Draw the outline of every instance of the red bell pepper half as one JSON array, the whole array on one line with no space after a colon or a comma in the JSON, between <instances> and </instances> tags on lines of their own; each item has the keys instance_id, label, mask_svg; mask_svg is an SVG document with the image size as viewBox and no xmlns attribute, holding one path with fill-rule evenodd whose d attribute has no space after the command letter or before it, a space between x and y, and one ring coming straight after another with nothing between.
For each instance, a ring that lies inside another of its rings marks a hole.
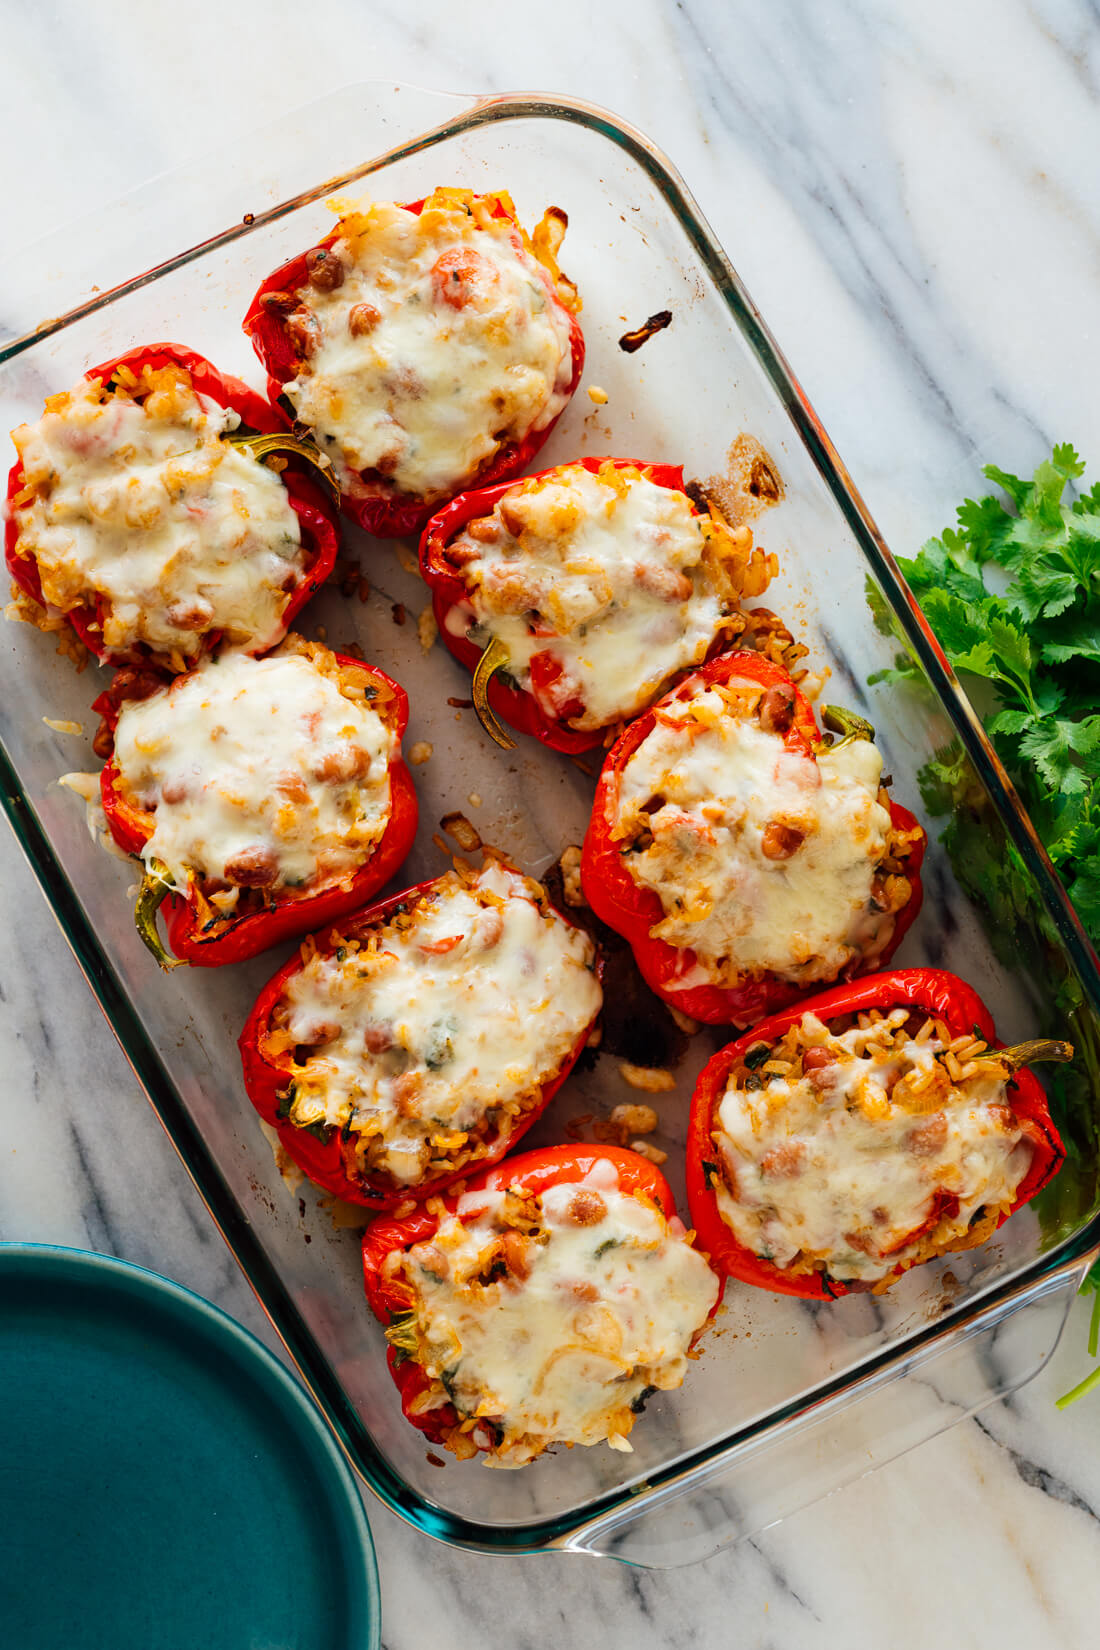
<instances>
[{"instance_id":1,"label":"red bell pepper half","mask_svg":"<svg viewBox=\"0 0 1100 1650\"><path fill-rule=\"evenodd\" d=\"M568 717L584 710L579 702L557 710L546 690L561 672L551 653L536 653L531 660L531 687L521 688L501 680L498 670L507 663L506 652L489 661L493 643L488 650L468 639L467 631L474 618L462 572L447 558L450 545L472 520L489 516L499 501L517 483L508 481L463 492L433 516L424 529L420 545L420 570L432 593L433 607L440 635L451 654L475 674L475 707L492 737L502 742L493 728L494 712L517 730L564 754L578 754L604 744L607 729L576 731L569 726ZM655 485L684 492L683 467L666 464L646 465L637 460L585 457L571 462L596 475L608 461L618 468L640 468ZM556 466L523 480L544 481L566 466ZM483 658L492 666L482 685Z\"/></svg>"},{"instance_id":2,"label":"red bell pepper half","mask_svg":"<svg viewBox=\"0 0 1100 1650\"><path fill-rule=\"evenodd\" d=\"M331 574L339 547L339 532L330 498L308 476L321 476L328 491L333 489L324 460L310 457L312 449L290 433L283 415L241 381L221 372L197 352L175 344L165 343L134 348L86 372L85 377L106 385L123 368L139 374L142 368L178 367L188 374L197 393L240 415L241 429L233 437L252 435L272 438L269 442L241 440L239 444L253 449L259 458L267 450L278 452L287 462L280 476L299 523L302 544L307 556L302 582L289 596L283 615L284 631L290 627L295 616ZM22 461L13 466L8 476L5 557L11 577L22 592L40 606L46 607L37 563L18 549L19 528L12 514L12 502L24 489ZM78 637L98 660L119 665L146 662L147 652L116 653L106 647L102 632L102 603L98 597L94 605L80 604L65 615ZM216 632L207 639L213 647L220 638Z\"/></svg>"},{"instance_id":3,"label":"red bell pepper half","mask_svg":"<svg viewBox=\"0 0 1100 1650\"><path fill-rule=\"evenodd\" d=\"M774 1044L808 1012L828 1026L856 1013L875 1009L885 1013L902 1005L943 1021L954 1037L974 1032L994 1048L1001 1048L990 1013L979 995L958 977L945 971L922 968L884 972L833 988L769 1016L712 1057L699 1076L692 1100L687 1143L687 1189L692 1221L700 1247L720 1273L774 1292L825 1301L867 1288L837 1280L818 1270L794 1274L759 1256L739 1242L723 1218L710 1178L722 1171L715 1163L714 1132L730 1074L754 1044ZM1026 1068L1015 1070L1010 1105L1033 1148L1033 1157L1009 1210L998 1217L997 1226L1036 1195L1056 1174L1066 1155L1050 1116L1046 1096L1034 1074ZM1067 1058L1068 1045L1046 1045L1067 1052L1042 1054L1037 1044L1031 1058ZM949 1210L937 1206L934 1211L936 1221ZM889 1277L897 1277L906 1269L902 1264Z\"/></svg>"},{"instance_id":4,"label":"red bell pepper half","mask_svg":"<svg viewBox=\"0 0 1100 1650\"><path fill-rule=\"evenodd\" d=\"M480 1212L474 1198L478 1192L515 1188L537 1196L556 1184L580 1182L599 1162L610 1162L618 1171L619 1191L653 1204L668 1221L677 1213L670 1187L658 1168L639 1154L608 1146L566 1145L524 1153L482 1173L465 1184L463 1212L475 1218ZM365 1231L362 1248L365 1289L372 1311L385 1326L410 1309L414 1302L407 1284L387 1273L389 1256L430 1240L440 1226L440 1208L454 1214L459 1198L451 1194L431 1209L421 1207L405 1218L377 1218ZM409 1408L431 1383L419 1363L390 1346L387 1359L407 1419L434 1443L444 1443L460 1417L450 1404L418 1414Z\"/></svg>"},{"instance_id":5,"label":"red bell pepper half","mask_svg":"<svg viewBox=\"0 0 1100 1650\"><path fill-rule=\"evenodd\" d=\"M285 262L262 283L241 323L268 375L268 389L272 402L278 402L285 384L299 376L302 359L286 317L295 307L294 300L309 291L311 258L333 246L340 237L340 225L314 247ZM343 495L344 513L375 537L399 537L419 531L438 505L438 498L426 500L418 495L399 492L387 484L385 477L368 471L363 477L370 490L365 496ZM491 216L512 221L512 242L535 257L544 271L548 302L558 307L569 319L572 366L569 397L576 391L583 369L585 353L584 336L574 313L566 307L554 286L556 267L552 250L546 250L538 233L530 240L521 228L509 196L496 194L472 197L491 203ZM482 486L518 476L528 466L554 429L557 418L519 440L504 443L478 473L477 482ZM405 210L419 215L431 197L405 204Z\"/></svg>"},{"instance_id":6,"label":"red bell pepper half","mask_svg":"<svg viewBox=\"0 0 1100 1650\"><path fill-rule=\"evenodd\" d=\"M635 882L624 862L623 845L612 835L618 811L619 786L626 763L655 727L665 707L708 686L742 679L793 695L794 712L783 740L787 752L811 757L822 739L810 704L784 669L757 653L736 651L718 655L683 680L671 693L628 725L608 754L597 785L592 815L583 846L581 873L585 896L599 918L629 941L643 979L658 996L683 1013L706 1023L746 1025L805 994L806 989L769 973L729 986L707 981L679 990L675 984L696 967L695 951L678 948L650 934L666 915L656 892ZM897 914L893 934L874 964L881 968L890 960L920 910L923 894L920 874L926 843L923 831L904 864L911 887L910 899ZM919 830L914 815L891 799L889 809L892 825L899 831ZM855 736L869 736L870 726L846 712L838 712L845 730L855 728Z\"/></svg>"},{"instance_id":7,"label":"red bell pepper half","mask_svg":"<svg viewBox=\"0 0 1100 1650\"><path fill-rule=\"evenodd\" d=\"M418 810L416 793L399 745L389 765L390 818L369 858L350 881L298 897L277 890L264 903L223 917L210 907L193 885L186 899L171 890L152 868L147 869L134 913L140 936L163 967L189 965L211 967L243 961L358 908L385 884L408 855L417 829ZM112 750L101 773L101 799L111 836L124 851L139 858L154 829L152 818L125 798ZM169 685L167 678L150 670L120 670L111 684L92 704L103 719L96 748L105 755L124 704L141 700ZM408 698L401 686L375 667L334 652L333 657L344 669L362 674L374 692L372 706L400 741L408 722ZM167 902L166 929L171 956L159 939L156 923L157 909ZM178 676L172 685L185 682L188 676Z\"/></svg>"},{"instance_id":8,"label":"red bell pepper half","mask_svg":"<svg viewBox=\"0 0 1100 1650\"><path fill-rule=\"evenodd\" d=\"M294 1077L293 1049L273 1054L269 1050L274 1010L283 997L288 982L304 967L303 958L296 954L273 977L258 996L239 1040L247 1094L264 1121L276 1129L286 1150L315 1183L344 1200L382 1210L435 1195L454 1182L499 1162L537 1121L568 1076L586 1044L593 1025L586 1025L556 1074L542 1085L538 1100L508 1131L489 1143L479 1160L419 1185L397 1185L389 1177L364 1174L357 1163L354 1133L347 1138L336 1126L325 1126L315 1131L294 1124L287 1115L287 1094ZM317 954L328 955L351 940L363 940L401 911L433 894L443 879L437 878L406 889L351 915L334 928L314 935ZM602 973L602 961L597 951L596 974ZM572 927L570 919L554 912Z\"/></svg>"}]
</instances>

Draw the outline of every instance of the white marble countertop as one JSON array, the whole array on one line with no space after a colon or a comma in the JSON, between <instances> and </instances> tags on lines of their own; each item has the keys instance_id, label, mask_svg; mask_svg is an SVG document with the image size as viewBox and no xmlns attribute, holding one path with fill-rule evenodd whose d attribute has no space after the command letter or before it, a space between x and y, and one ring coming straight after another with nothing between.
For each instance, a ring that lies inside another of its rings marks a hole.
<instances>
[{"instance_id":1,"label":"white marble countertop","mask_svg":"<svg viewBox=\"0 0 1100 1650\"><path fill-rule=\"evenodd\" d=\"M195 1L181 10L104 0L97 6L10 7L4 22L10 62L0 123L8 211L5 251L207 147L350 79L390 78L469 92L537 87L594 99L642 127L673 156L786 351L892 546L906 552L944 524L987 460L1029 471L1056 438L1100 462L1100 328L1094 324L1100 220L1100 16L1091 0L844 0L812 6L800 0L561 0L538 11L492 0L465 9L422 0L392 4L334 0L320 14L282 0ZM1086 1372L1086 1310L1078 1303L1051 1365L1023 1392L759 1537L691 1569L653 1574L558 1555L526 1560L471 1557L432 1545L373 1502L369 1509L380 1560L387 1650L443 1643L457 1650L520 1650L596 1630L605 1647L737 1644L757 1650L923 1650L930 1644L1083 1650L1096 1644L1100 1583L1100 1397L1060 1414L1053 1400ZM8 832L0 830L0 1040L7 1077L0 1095L0 1239L67 1243L117 1253L187 1283L273 1342L261 1313L129 1072ZM129 1127L106 1136L96 1119L125 1103Z\"/></svg>"}]
</instances>

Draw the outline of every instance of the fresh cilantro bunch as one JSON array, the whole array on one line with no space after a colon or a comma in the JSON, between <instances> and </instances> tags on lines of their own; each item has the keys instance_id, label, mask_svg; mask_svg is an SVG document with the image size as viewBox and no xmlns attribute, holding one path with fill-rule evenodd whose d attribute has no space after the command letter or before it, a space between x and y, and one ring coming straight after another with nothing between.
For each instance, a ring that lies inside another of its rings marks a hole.
<instances>
[{"instance_id":1,"label":"fresh cilantro bunch","mask_svg":"<svg viewBox=\"0 0 1100 1650\"><path fill-rule=\"evenodd\" d=\"M899 564L953 668L960 674L1090 938L1100 950L1100 484L1074 498L1070 497L1085 468L1072 446L1063 444L1026 481L990 465L982 472L1008 496L966 501L957 511L957 525ZM1032 877L995 817L957 741L927 763L918 776L928 811L952 816L941 837L960 884L982 910L992 942L1005 961L1042 970L1053 987L1054 1019L1044 1031L1073 1039L1079 1058L1051 1079L1052 1097L1069 1156L1065 1168L1039 1202L1040 1217L1052 1238L1072 1229L1095 1203L1099 1136L1095 1100L1100 1091L1100 1028L1064 958ZM869 680L927 685L918 661L906 650ZM1095 1296L1088 1350L1095 1356L1100 1342L1100 1262L1085 1281ZM895 620L869 582L868 595L880 630L901 637ZM1068 1402L1100 1383L1099 1367L1060 1402Z\"/></svg>"},{"instance_id":2,"label":"fresh cilantro bunch","mask_svg":"<svg viewBox=\"0 0 1100 1650\"><path fill-rule=\"evenodd\" d=\"M927 542L915 559L899 558L900 566L954 669L989 684L977 701L987 729L1092 940L1100 948L1100 484L1070 504L1064 495L1085 469L1071 445L1059 445L1028 482L988 465L982 473L1002 487L1015 507L1015 514L994 496L966 501L957 512L958 526ZM950 750L922 776L929 805L956 791L962 779L959 753ZM906 654L871 681L907 679L919 675L917 664Z\"/></svg>"}]
</instances>

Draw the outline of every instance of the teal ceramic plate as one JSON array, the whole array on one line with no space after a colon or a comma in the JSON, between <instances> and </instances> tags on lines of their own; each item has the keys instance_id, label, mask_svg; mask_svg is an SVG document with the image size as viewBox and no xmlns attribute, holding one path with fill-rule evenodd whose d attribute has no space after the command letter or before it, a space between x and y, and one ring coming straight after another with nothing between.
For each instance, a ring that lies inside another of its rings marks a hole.
<instances>
[{"instance_id":1,"label":"teal ceramic plate","mask_svg":"<svg viewBox=\"0 0 1100 1650\"><path fill-rule=\"evenodd\" d=\"M377 1572L369 1530L353 1477L308 1396L254 1337L209 1303L166 1279L116 1259L74 1250L31 1245L0 1247L0 1638L13 1650L374 1650L380 1643Z\"/></svg>"}]
</instances>

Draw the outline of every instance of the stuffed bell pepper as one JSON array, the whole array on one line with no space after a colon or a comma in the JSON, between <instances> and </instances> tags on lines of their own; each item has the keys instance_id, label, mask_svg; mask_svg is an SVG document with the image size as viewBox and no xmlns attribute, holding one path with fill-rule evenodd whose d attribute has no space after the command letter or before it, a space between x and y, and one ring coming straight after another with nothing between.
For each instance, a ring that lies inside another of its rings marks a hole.
<instances>
[{"instance_id":1,"label":"stuffed bell pepper","mask_svg":"<svg viewBox=\"0 0 1100 1650\"><path fill-rule=\"evenodd\" d=\"M9 476L5 548L20 614L50 632L71 629L97 658L117 664L150 662L180 672L217 641L259 653L279 643L302 605L331 572L339 544L327 461L287 430L279 414L261 397L196 354L174 344L140 347L88 371L72 391L49 398L43 417L12 432L19 457Z\"/></svg>"},{"instance_id":2,"label":"stuffed bell pepper","mask_svg":"<svg viewBox=\"0 0 1100 1650\"><path fill-rule=\"evenodd\" d=\"M990 1015L977 993L949 972L917 969L889 972L835 988L770 1017L713 1057L699 1078L692 1104L688 1149L688 1194L699 1243L719 1272L765 1289L819 1300L886 1286L907 1269L940 1255L979 1246L1053 1177L1065 1157L1044 1093L1027 1062L1072 1059L1070 1044L1034 1041L1007 1048L998 1043Z\"/></svg>"},{"instance_id":3,"label":"stuffed bell pepper","mask_svg":"<svg viewBox=\"0 0 1100 1650\"><path fill-rule=\"evenodd\" d=\"M347 1200L381 1209L428 1196L460 1175L498 1161L534 1123L568 1074L591 1034L602 1003L597 952L591 940L550 906L541 885L492 857L481 870L461 868L351 915L306 943L260 994L240 1039L247 1093L263 1118L277 1129L285 1148L315 1182Z\"/></svg>"},{"instance_id":4,"label":"stuffed bell pepper","mask_svg":"<svg viewBox=\"0 0 1100 1650\"><path fill-rule=\"evenodd\" d=\"M347 514L374 535L393 536L417 531L440 504L464 488L517 475L530 463L578 386L585 345L575 314L580 302L555 261L565 226L564 213L552 208L528 238L507 195L442 188L412 205L376 202L358 211L345 202L337 228L319 244L281 267L261 285L243 323L269 376L270 392L333 461Z\"/></svg>"},{"instance_id":5,"label":"stuffed bell pepper","mask_svg":"<svg viewBox=\"0 0 1100 1650\"><path fill-rule=\"evenodd\" d=\"M676 1216L668 1182L646 1158L615 1148L562 1146L520 1155L475 1178L460 1196L434 1200L405 1219L377 1219L366 1231L363 1247L366 1290L371 1307L387 1328L391 1371L409 1422L462 1460L484 1452L487 1465L519 1467L556 1445L608 1445L630 1452L629 1433L652 1393L681 1387L693 1349L718 1301L722 1286Z\"/></svg>"},{"instance_id":6,"label":"stuffed bell pepper","mask_svg":"<svg viewBox=\"0 0 1100 1650\"><path fill-rule=\"evenodd\" d=\"M741 651L716 656L625 730L604 761L581 860L583 890L596 915L630 942L645 982L670 1005L699 1021L746 1025L821 985L884 966L919 910L925 833L881 785L882 762L869 724L847 712L826 708L823 719L842 736L832 744L821 739L810 705L786 672L758 654Z\"/></svg>"},{"instance_id":7,"label":"stuffed bell pepper","mask_svg":"<svg viewBox=\"0 0 1100 1650\"><path fill-rule=\"evenodd\" d=\"M512 745L493 714L561 752L576 753L604 744L609 730L649 706L673 680L740 635L746 624L739 604L762 593L775 571L775 559L754 548L748 527L732 529L716 516L699 510L686 493L680 467L587 457L523 480L461 494L429 522L421 541L421 571L431 590L440 634L451 652L474 673L474 702L485 727L499 744Z\"/></svg>"},{"instance_id":8,"label":"stuffed bell pepper","mask_svg":"<svg viewBox=\"0 0 1100 1650\"><path fill-rule=\"evenodd\" d=\"M157 934L157 908L168 898L167 941L177 960L207 967L240 961L360 906L381 888L408 855L418 822L415 791L400 753L408 702L402 689L379 670L292 635L262 660L237 651L212 658L168 683L152 672L122 671L94 706L103 716L96 751L108 758L99 783L106 823L118 847L142 860L145 870L135 914L140 935L163 967L175 966Z\"/></svg>"}]
</instances>

